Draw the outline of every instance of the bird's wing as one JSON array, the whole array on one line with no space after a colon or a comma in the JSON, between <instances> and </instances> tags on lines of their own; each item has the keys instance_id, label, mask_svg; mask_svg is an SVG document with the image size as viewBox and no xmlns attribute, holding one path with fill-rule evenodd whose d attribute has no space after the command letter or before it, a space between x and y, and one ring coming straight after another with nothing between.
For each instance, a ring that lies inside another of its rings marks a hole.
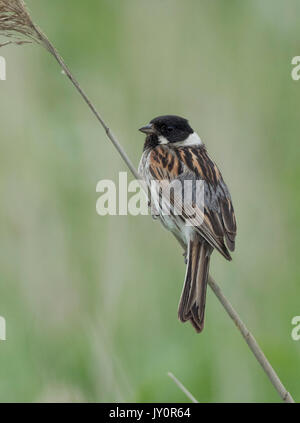
<instances>
[{"instance_id":1,"label":"bird's wing","mask_svg":"<svg viewBox=\"0 0 300 423\"><path fill-rule=\"evenodd\" d=\"M161 145L153 149L149 155L148 160L148 166L149 173L154 180L160 181L171 186L175 185L175 181L181 181L184 189L184 197L188 194L189 200L184 202L184 210L182 210L181 217L187 223L191 221L190 216L193 216L193 226L208 243L219 251L223 256L229 260L231 259L228 249L233 252L235 246L236 226L235 216L230 194L228 189L217 166L209 157L204 146L192 146L172 147ZM204 197L204 203L199 202L199 196L194 196L198 186L195 181L203 181ZM191 191L189 194L189 188L185 188L186 181L193 181L189 186ZM175 194L180 192L175 187ZM171 200L174 204L174 195ZM176 194L175 196L175 207L176 205ZM225 245L225 241L228 248Z\"/></svg>"}]
</instances>

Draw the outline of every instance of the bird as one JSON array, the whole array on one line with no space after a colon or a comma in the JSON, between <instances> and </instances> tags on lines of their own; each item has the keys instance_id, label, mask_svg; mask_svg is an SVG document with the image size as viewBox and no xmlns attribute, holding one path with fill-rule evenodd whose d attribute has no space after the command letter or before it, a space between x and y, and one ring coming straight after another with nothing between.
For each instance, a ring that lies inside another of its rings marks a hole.
<instances>
[{"instance_id":1,"label":"bird","mask_svg":"<svg viewBox=\"0 0 300 423\"><path fill-rule=\"evenodd\" d=\"M210 260L212 252L216 250L228 261L232 260L230 252L234 251L237 228L234 210L230 193L219 169L209 156L205 145L199 136L191 127L188 120L182 117L174 115L164 115L152 119L149 124L139 129L146 137L138 171L150 194L151 215L155 218L159 218L166 229L172 232L183 247L186 265L185 279L178 307L178 317L181 322L190 322L198 334L203 331L204 323L207 285L209 273ZM181 203L179 213L175 213L178 199L186 196L190 199ZM173 194L165 201L167 188L177 187L178 182L181 188L174 188ZM197 182L202 188L202 204L197 195ZM189 188L185 188L187 182L191 182ZM152 189L162 185L164 189ZM192 220L188 211L192 208Z\"/></svg>"}]
</instances>

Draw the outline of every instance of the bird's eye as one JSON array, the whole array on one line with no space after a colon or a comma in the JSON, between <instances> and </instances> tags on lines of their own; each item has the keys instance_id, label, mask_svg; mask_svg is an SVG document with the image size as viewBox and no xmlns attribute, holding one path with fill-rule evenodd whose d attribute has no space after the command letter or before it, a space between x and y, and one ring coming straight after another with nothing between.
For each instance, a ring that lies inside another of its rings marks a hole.
<instances>
[{"instance_id":1,"label":"bird's eye","mask_svg":"<svg viewBox=\"0 0 300 423\"><path fill-rule=\"evenodd\" d=\"M167 130L169 133L173 131L174 128L170 126L169 127L168 125Z\"/></svg>"}]
</instances>

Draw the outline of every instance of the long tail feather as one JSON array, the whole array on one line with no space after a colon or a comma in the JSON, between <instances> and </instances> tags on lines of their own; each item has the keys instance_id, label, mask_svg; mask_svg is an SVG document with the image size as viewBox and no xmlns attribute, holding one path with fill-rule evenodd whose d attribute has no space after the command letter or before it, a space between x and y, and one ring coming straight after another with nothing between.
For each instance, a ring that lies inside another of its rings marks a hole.
<instances>
[{"instance_id":1,"label":"long tail feather","mask_svg":"<svg viewBox=\"0 0 300 423\"><path fill-rule=\"evenodd\" d=\"M187 255L187 266L185 280L178 310L178 316L181 321L185 322L189 320L197 332L201 332L204 327L204 320L206 297L207 282L209 271L210 256L213 249L205 240L197 238L189 241Z\"/></svg>"}]
</instances>

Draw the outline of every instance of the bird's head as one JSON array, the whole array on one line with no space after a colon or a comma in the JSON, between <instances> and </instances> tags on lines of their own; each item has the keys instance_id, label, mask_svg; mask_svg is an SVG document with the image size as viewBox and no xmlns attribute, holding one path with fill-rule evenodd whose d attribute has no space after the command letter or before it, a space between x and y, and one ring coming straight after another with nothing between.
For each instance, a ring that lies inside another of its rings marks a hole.
<instances>
[{"instance_id":1,"label":"bird's head","mask_svg":"<svg viewBox=\"0 0 300 423\"><path fill-rule=\"evenodd\" d=\"M142 132L150 136L156 140L157 144L166 144L173 143L185 145L199 144L201 141L199 137L190 126L188 120L184 118L178 116L172 115L166 115L157 117L151 120L149 124L139 129Z\"/></svg>"}]
</instances>

